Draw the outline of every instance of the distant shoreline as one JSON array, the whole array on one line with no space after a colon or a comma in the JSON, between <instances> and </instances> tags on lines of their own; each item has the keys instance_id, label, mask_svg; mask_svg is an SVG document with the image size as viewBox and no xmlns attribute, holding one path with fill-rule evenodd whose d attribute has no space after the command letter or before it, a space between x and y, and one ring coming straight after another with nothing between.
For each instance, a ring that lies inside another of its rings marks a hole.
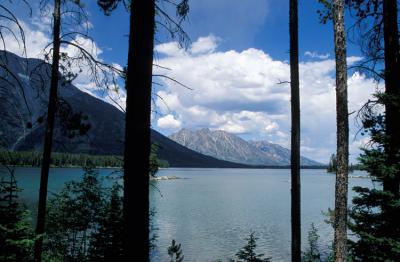
<instances>
[{"instance_id":1,"label":"distant shoreline","mask_svg":"<svg viewBox=\"0 0 400 262\"><path fill-rule=\"evenodd\" d=\"M79 154L70 153L52 152L52 159L50 165L51 168L81 168L85 166L93 166L96 168L119 168L123 167L123 156L117 155L101 155ZM0 151L0 163L17 167L41 167L42 155L40 151L18 151L14 152ZM174 168L214 168L257 169L291 169L290 165L252 165L241 163L230 163L230 165L215 163L206 163L199 161L192 161L189 163L169 163L166 165L159 161L159 168L168 166ZM321 165L311 166L301 165L300 169L327 169L327 165ZM220 159L221 163L225 163L226 161Z\"/></svg>"},{"instance_id":2,"label":"distant shoreline","mask_svg":"<svg viewBox=\"0 0 400 262\"><path fill-rule=\"evenodd\" d=\"M22 165L14 165L16 166L10 165L6 165L10 167L21 168L41 168L41 166ZM96 166L93 168L98 169L115 169L122 168L122 166L104 166ZM85 168L85 166L50 166L50 168ZM1 169L4 166L0 166Z\"/></svg>"},{"instance_id":3,"label":"distant shoreline","mask_svg":"<svg viewBox=\"0 0 400 262\"><path fill-rule=\"evenodd\" d=\"M237 167L210 167L190 166L171 166L167 167L161 167L158 169L180 168L190 168L211 169L216 169L214 168L223 169L289 169L292 167L288 166L259 166ZM71 165L67 165L69 166L50 166L50 168L83 168L86 166ZM96 166L93 168L100 169L115 169L122 168L122 166ZM324 166L302 166L299 168L304 169L325 169L328 167ZM38 168L42 167L40 166L24 165L11 165L9 166L15 167Z\"/></svg>"}]
</instances>

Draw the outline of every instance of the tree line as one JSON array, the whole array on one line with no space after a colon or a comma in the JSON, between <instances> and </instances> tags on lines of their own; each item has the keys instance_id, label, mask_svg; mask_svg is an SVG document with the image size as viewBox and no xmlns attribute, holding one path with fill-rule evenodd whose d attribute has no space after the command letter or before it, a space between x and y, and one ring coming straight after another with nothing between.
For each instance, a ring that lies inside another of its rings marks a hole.
<instances>
[{"instance_id":1,"label":"tree line","mask_svg":"<svg viewBox=\"0 0 400 262\"><path fill-rule=\"evenodd\" d=\"M81 167L88 166L92 165L96 167L122 167L122 156L104 155L74 154L53 152L50 163L50 167ZM6 152L2 151L0 154L0 162L6 165L18 166L33 167L40 167L42 162L42 152L35 151L23 152L25 151L11 152Z\"/></svg>"},{"instance_id":2,"label":"tree line","mask_svg":"<svg viewBox=\"0 0 400 262\"><path fill-rule=\"evenodd\" d=\"M101 167L112 167L117 168L123 166L123 161L122 156L114 155L102 155L80 154L53 152L50 163L50 167L84 167L88 166ZM3 165L18 167L40 167L42 162L42 152L34 151L18 151L14 152L0 151L0 163ZM158 168L165 168L169 166L169 161L158 159L155 151L152 151L150 158L150 170L158 170Z\"/></svg>"}]
</instances>

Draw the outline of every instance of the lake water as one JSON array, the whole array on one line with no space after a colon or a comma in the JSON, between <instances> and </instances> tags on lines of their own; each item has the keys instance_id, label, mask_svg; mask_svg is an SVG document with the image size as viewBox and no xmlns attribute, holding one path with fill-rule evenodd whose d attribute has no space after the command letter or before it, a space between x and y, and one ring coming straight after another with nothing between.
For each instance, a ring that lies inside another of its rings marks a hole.
<instances>
[{"instance_id":1,"label":"lake water","mask_svg":"<svg viewBox=\"0 0 400 262\"><path fill-rule=\"evenodd\" d=\"M152 253L152 261L168 261L167 249L173 239L182 244L182 248L186 261L210 261L221 259L234 258L235 253L246 244L245 239L251 230L255 231L258 238L258 252L263 253L272 258L274 262L283 261L290 261L290 170L283 169L198 169L169 168L160 170L158 176L178 176L186 179L156 181L150 189L150 202L156 213L153 220L158 232L157 249ZM302 200L302 228L303 246L306 246L307 233L312 222L317 227L321 245L325 249L330 245L333 238L333 232L330 226L323 221L327 218L321 213L334 206L334 193L335 175L327 174L325 170L301 170ZM37 197L37 190L39 186L39 170L32 168L18 168L16 173L19 185L24 190L20 195L23 201L34 207ZM58 192L62 187L64 182L72 179L77 180L81 178L82 169L59 169L52 169L49 181L49 192ZM354 178L349 178L349 188L357 185L366 186L371 186L370 179ZM100 169L100 175L105 176L116 170L108 169ZM366 175L357 170L351 176ZM350 190L350 199L353 194Z\"/></svg>"}]
</instances>

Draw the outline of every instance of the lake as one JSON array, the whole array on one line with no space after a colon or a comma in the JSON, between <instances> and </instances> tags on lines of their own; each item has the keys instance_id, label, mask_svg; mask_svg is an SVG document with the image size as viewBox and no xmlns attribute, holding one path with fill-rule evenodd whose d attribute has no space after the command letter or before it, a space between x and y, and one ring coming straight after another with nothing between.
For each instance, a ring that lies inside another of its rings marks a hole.
<instances>
[{"instance_id":1,"label":"lake","mask_svg":"<svg viewBox=\"0 0 400 262\"><path fill-rule=\"evenodd\" d=\"M272 258L274 262L290 260L290 170L286 169L204 169L168 168L159 171L158 176L177 176L186 179L164 180L153 182L150 191L150 202L156 213L153 219L154 224L157 229L157 248L152 254L152 261L168 261L167 249L173 239L182 244L182 249L186 261L210 261L221 259L234 258L235 253L247 243L245 239L251 231L256 231L258 252L263 253ZM333 229L323 221L327 218L321 213L334 206L334 192L335 178L334 174L327 174L325 170L301 170L302 200L302 227L303 247L306 247L307 235L310 225L314 223L320 236L321 247L325 249L330 245L333 238ZM21 199L30 206L34 206L37 198L37 192L39 185L39 169L31 168L17 168L16 174L20 187L25 190L20 193ZM58 192L66 181L80 179L83 171L77 168L58 168L51 170L49 181L49 192ZM371 186L371 180L358 178L349 178L349 188L357 185L366 186ZM108 176L115 169L99 169L101 176ZM366 175L362 172L355 171L352 176ZM112 184L110 180L105 180L107 184ZM353 194L350 190L350 199Z\"/></svg>"}]
</instances>

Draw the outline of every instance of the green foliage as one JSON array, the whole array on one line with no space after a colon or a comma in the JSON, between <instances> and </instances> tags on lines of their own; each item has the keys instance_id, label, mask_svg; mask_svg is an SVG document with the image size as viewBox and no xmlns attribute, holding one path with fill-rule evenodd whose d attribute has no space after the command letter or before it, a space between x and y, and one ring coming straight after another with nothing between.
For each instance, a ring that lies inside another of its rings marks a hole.
<instances>
[{"instance_id":1,"label":"green foliage","mask_svg":"<svg viewBox=\"0 0 400 262\"><path fill-rule=\"evenodd\" d=\"M337 163L336 154L332 154L327 168L327 172L330 173L336 173L337 171ZM354 172L354 171L357 167L358 166L353 166L351 163L348 169L349 174L350 173Z\"/></svg>"},{"instance_id":2,"label":"green foliage","mask_svg":"<svg viewBox=\"0 0 400 262\"><path fill-rule=\"evenodd\" d=\"M320 253L318 242L319 236L317 230L312 222L311 227L311 228L308 233L308 246L307 251L303 252L302 261L305 262L322 262L321 255L321 251Z\"/></svg>"},{"instance_id":3,"label":"green foliage","mask_svg":"<svg viewBox=\"0 0 400 262\"><path fill-rule=\"evenodd\" d=\"M111 189L102 186L102 180L99 179L98 172L90 168L86 168L81 182L67 182L61 192L49 200L47 229L44 242L45 254L45 261L118 261L122 260L123 236L122 186L115 181ZM150 244L154 249L157 236L155 233L156 229L151 221L156 211L152 210L149 215L150 219L150 232L151 236Z\"/></svg>"},{"instance_id":4,"label":"green foliage","mask_svg":"<svg viewBox=\"0 0 400 262\"><path fill-rule=\"evenodd\" d=\"M303 252L302 258L301 262L334 262L334 251L331 245L327 251L321 251L320 246L318 242L319 236L317 228L315 228L314 224L311 224L311 228L308 232L308 247L305 252ZM332 209L323 215L328 216L329 219L325 222L333 226L333 217L334 215ZM348 254L347 261L350 262L354 261L351 254Z\"/></svg>"},{"instance_id":5,"label":"green foliage","mask_svg":"<svg viewBox=\"0 0 400 262\"><path fill-rule=\"evenodd\" d=\"M359 158L362 168L369 173L375 184L375 188L356 187L352 189L358 194L353 199L353 205L350 215L351 219L349 227L357 237L357 241L351 241L352 252L356 261L397 261L400 256L400 199L399 192L395 193L383 187L383 184L390 185L398 182L400 171L400 152L390 156L386 151L390 141L385 132L385 117L378 113L376 113L370 108L364 111L363 120L364 133L368 133L371 138L371 147L363 149L363 153Z\"/></svg>"},{"instance_id":6,"label":"green foliage","mask_svg":"<svg viewBox=\"0 0 400 262\"><path fill-rule=\"evenodd\" d=\"M384 78L384 71L382 71L382 63L384 59L384 45L383 36L384 32L383 25L383 0L344 0L349 14L353 17L353 23L349 28L349 36L353 42L358 44L363 55L364 59L356 66L357 70L365 74L374 78L379 81ZM325 24L333 18L332 8L333 4L332 0L318 0L322 7L317 12L321 23Z\"/></svg>"},{"instance_id":7,"label":"green foliage","mask_svg":"<svg viewBox=\"0 0 400 262\"><path fill-rule=\"evenodd\" d=\"M122 156L110 155L100 155L78 154L60 153L52 152L51 167L83 167L87 166L104 167L122 167L123 163L123 159ZM35 151L27 152L16 152L0 151L0 163L3 163L7 165L35 167L40 167L42 162L42 152ZM169 165L168 161L164 160L158 159L156 153L157 146L153 144L150 159L150 168L153 175L157 172L159 167L168 167Z\"/></svg>"},{"instance_id":8,"label":"green foliage","mask_svg":"<svg viewBox=\"0 0 400 262\"><path fill-rule=\"evenodd\" d=\"M241 260L237 260L240 262L266 262L271 261L271 258L263 258L265 254L256 254L256 249L257 245L256 242L258 238L256 237L255 236L255 232L251 231L249 237L245 239L247 240L247 244L237 253L236 252L236 257Z\"/></svg>"},{"instance_id":9,"label":"green foliage","mask_svg":"<svg viewBox=\"0 0 400 262\"><path fill-rule=\"evenodd\" d=\"M181 245L181 244L176 245L176 244L175 240L172 240L172 242L170 246L168 248L168 255L169 255L171 259L170 261L173 262L182 262L184 259L184 255L182 254Z\"/></svg>"},{"instance_id":10,"label":"green foliage","mask_svg":"<svg viewBox=\"0 0 400 262\"><path fill-rule=\"evenodd\" d=\"M337 164L336 155L334 154L332 154L328 165L327 172L330 173L336 173L337 169Z\"/></svg>"},{"instance_id":11,"label":"green foliage","mask_svg":"<svg viewBox=\"0 0 400 262\"><path fill-rule=\"evenodd\" d=\"M158 145L154 144L153 143L151 147L150 158L150 174L151 176L155 176L160 166L159 161L157 157L157 155Z\"/></svg>"},{"instance_id":12,"label":"green foliage","mask_svg":"<svg viewBox=\"0 0 400 262\"><path fill-rule=\"evenodd\" d=\"M355 261L397 261L396 259L400 257L400 227L399 223L400 215L400 203L399 199L389 192L381 189L371 189L359 187L352 189L359 194L353 198L353 207L350 214L352 220L349 228L354 232L358 239L357 241L352 241L352 251L355 257ZM391 172L387 168L383 168L390 174Z\"/></svg>"},{"instance_id":13,"label":"green foliage","mask_svg":"<svg viewBox=\"0 0 400 262\"><path fill-rule=\"evenodd\" d=\"M318 1L322 6L322 8L317 10L317 14L319 15L319 19L322 24L325 24L329 21L333 20L332 6L332 2L329 0L318 0Z\"/></svg>"},{"instance_id":14,"label":"green foliage","mask_svg":"<svg viewBox=\"0 0 400 262\"><path fill-rule=\"evenodd\" d=\"M156 213L156 212L155 208L151 208L153 209L150 209L149 218L150 236L149 238L150 246L150 251L153 251L156 247L156 242L158 238L158 233L157 235L158 228L155 226L154 221L154 217Z\"/></svg>"},{"instance_id":15,"label":"green foliage","mask_svg":"<svg viewBox=\"0 0 400 262\"><path fill-rule=\"evenodd\" d=\"M51 166L56 167L83 167L89 165L99 167L121 167L123 162L122 157L109 155L110 156L100 155L76 154L63 153L59 153L55 152L52 153ZM29 152L10 152L0 151L0 162L7 164L11 164L17 166L40 167L42 160L42 152L35 151Z\"/></svg>"},{"instance_id":16,"label":"green foliage","mask_svg":"<svg viewBox=\"0 0 400 262\"><path fill-rule=\"evenodd\" d=\"M121 186L115 183L111 191L110 200L106 204L99 221L99 226L96 232L92 235L89 250L89 261L111 261L114 259L118 261L122 260L123 242L122 243L123 229L123 222Z\"/></svg>"},{"instance_id":17,"label":"green foliage","mask_svg":"<svg viewBox=\"0 0 400 262\"><path fill-rule=\"evenodd\" d=\"M28 219L29 215L25 208L17 202L17 193L19 190L12 169L9 169L5 172L9 172L9 179L7 180L3 178L0 181L0 257L0 261L31 261L32 259L33 245L35 240L35 236Z\"/></svg>"},{"instance_id":18,"label":"green foliage","mask_svg":"<svg viewBox=\"0 0 400 262\"><path fill-rule=\"evenodd\" d=\"M81 182L67 182L59 195L49 200L47 227L45 238L44 247L49 256L57 258L60 257L65 261L84 261L88 253L90 238L93 232L96 232L103 215L103 211L105 208L105 189L101 187L101 182L98 177L98 173L92 169L85 169L85 173Z\"/></svg>"}]
</instances>

